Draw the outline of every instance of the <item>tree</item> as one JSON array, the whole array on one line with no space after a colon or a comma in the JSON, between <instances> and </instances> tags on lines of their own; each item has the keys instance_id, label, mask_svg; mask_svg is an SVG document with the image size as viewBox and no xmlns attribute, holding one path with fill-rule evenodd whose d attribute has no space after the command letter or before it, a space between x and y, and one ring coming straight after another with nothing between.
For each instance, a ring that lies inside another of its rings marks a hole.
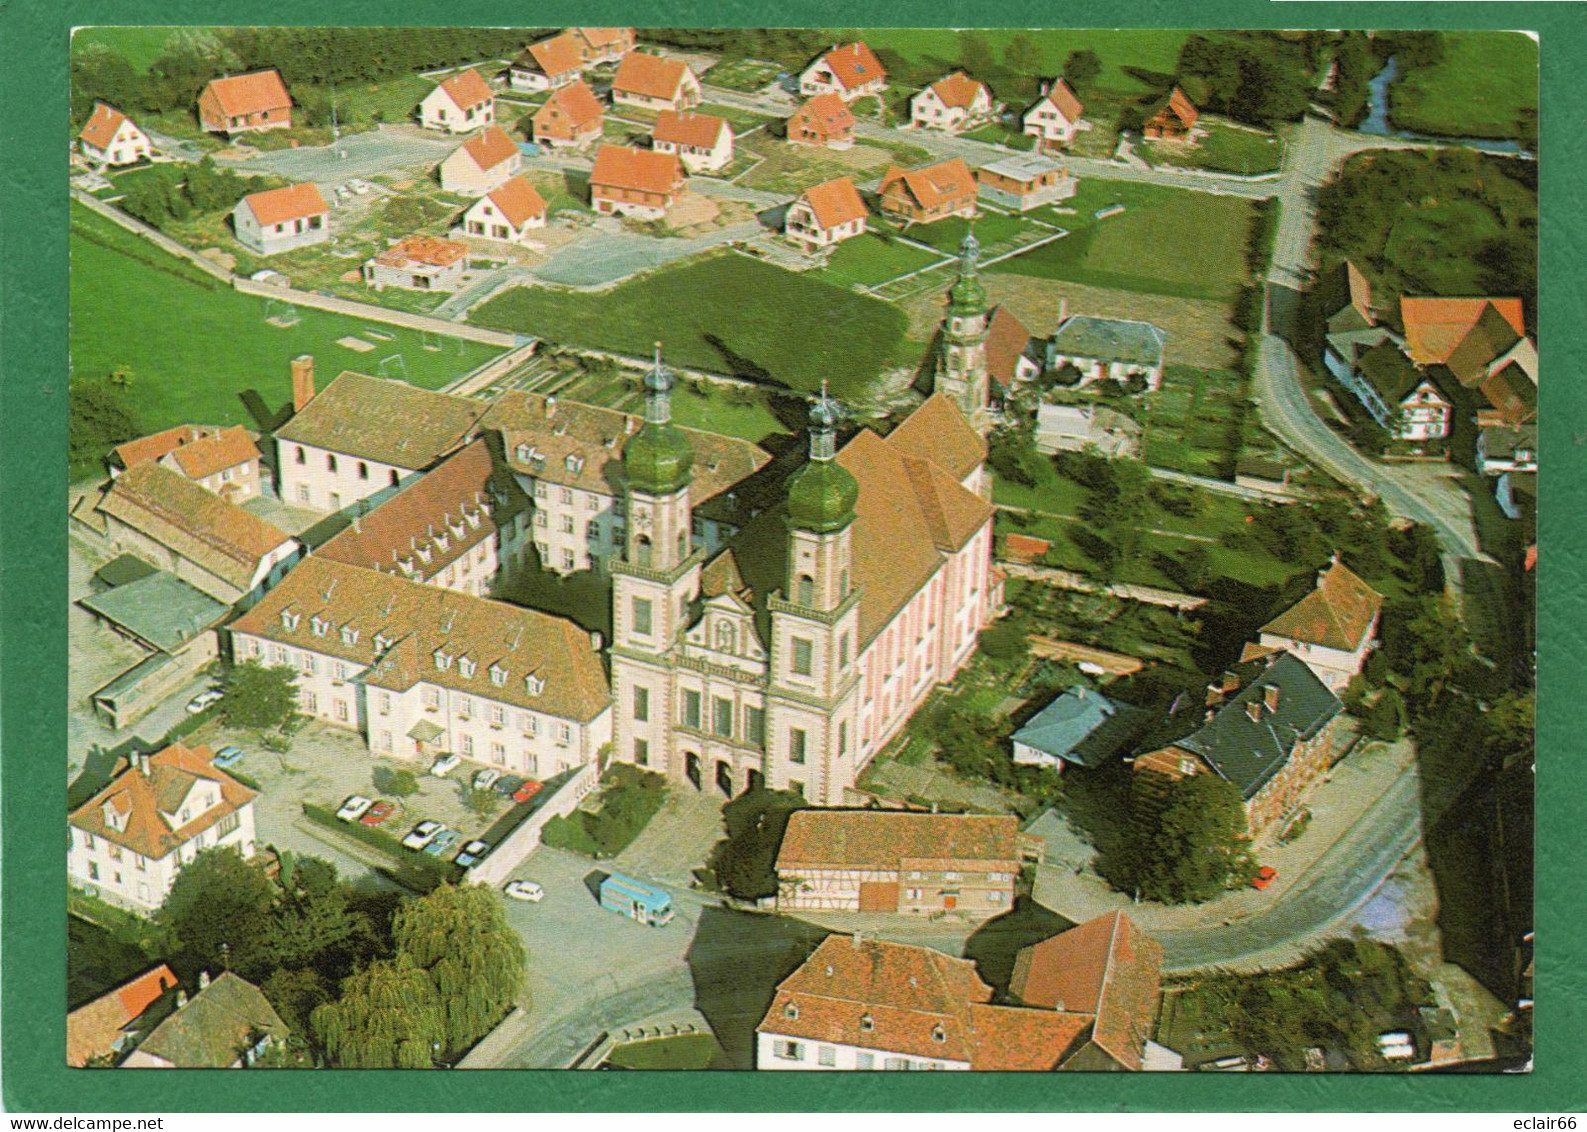
<instances>
[{"instance_id":1,"label":"tree","mask_svg":"<svg viewBox=\"0 0 1587 1132\"><path fill-rule=\"evenodd\" d=\"M1036 93L1038 76L1042 72L1044 55L1040 45L1031 37L1022 32L1013 36L1005 46L1003 56L1004 66L1011 75L1008 86L1022 98L1030 98Z\"/></svg>"},{"instance_id":2,"label":"tree","mask_svg":"<svg viewBox=\"0 0 1587 1132\"><path fill-rule=\"evenodd\" d=\"M294 1035L304 1039L311 1045L315 1044L310 1016L316 1008L333 1000L332 990L324 976L312 969L283 969L272 972L260 985L261 991Z\"/></svg>"},{"instance_id":3,"label":"tree","mask_svg":"<svg viewBox=\"0 0 1587 1132\"><path fill-rule=\"evenodd\" d=\"M228 669L223 680L225 695L215 710L228 726L261 730L277 729L287 722L295 707L297 672L289 666L265 667L255 659Z\"/></svg>"},{"instance_id":4,"label":"tree","mask_svg":"<svg viewBox=\"0 0 1587 1132\"><path fill-rule=\"evenodd\" d=\"M723 816L726 838L715 845L708 860L719 888L738 899L753 900L776 895L777 879L774 864L789 815L808 806L802 795L788 792L760 789L747 792L723 806Z\"/></svg>"},{"instance_id":5,"label":"tree","mask_svg":"<svg viewBox=\"0 0 1587 1132\"><path fill-rule=\"evenodd\" d=\"M313 1008L310 1018L311 1028L332 1064L344 1068L432 1068L447 1045L447 1029L441 997L429 973L400 953L395 959L379 961L343 981L339 999Z\"/></svg>"},{"instance_id":6,"label":"tree","mask_svg":"<svg viewBox=\"0 0 1587 1132\"><path fill-rule=\"evenodd\" d=\"M1102 62L1097 54L1088 48L1071 51L1064 64L1062 76L1077 94L1089 93L1102 71Z\"/></svg>"},{"instance_id":7,"label":"tree","mask_svg":"<svg viewBox=\"0 0 1587 1132\"><path fill-rule=\"evenodd\" d=\"M264 952L271 934L271 913L276 893L258 861L245 861L234 847L204 850L181 870L155 919L172 934L174 951L186 969L217 972L230 969L251 980L259 978L266 964Z\"/></svg>"},{"instance_id":8,"label":"tree","mask_svg":"<svg viewBox=\"0 0 1587 1132\"><path fill-rule=\"evenodd\" d=\"M258 943L262 958L276 968L311 967L333 978L349 974L356 966L375 957L380 949L368 917L353 907L351 887L339 881L334 865L315 857L297 857L290 871L283 868L277 879L282 891L275 907L268 935Z\"/></svg>"},{"instance_id":9,"label":"tree","mask_svg":"<svg viewBox=\"0 0 1587 1132\"><path fill-rule=\"evenodd\" d=\"M963 32L959 38L959 65L973 77L984 79L992 71L996 64L994 53L987 39L981 34L974 32Z\"/></svg>"},{"instance_id":10,"label":"tree","mask_svg":"<svg viewBox=\"0 0 1587 1132\"><path fill-rule=\"evenodd\" d=\"M1004 425L994 430L988 438L988 458L997 477L1012 483L1033 486L1038 483L1042 472L1042 457L1033 446L1032 429Z\"/></svg>"},{"instance_id":11,"label":"tree","mask_svg":"<svg viewBox=\"0 0 1587 1132\"><path fill-rule=\"evenodd\" d=\"M77 466L95 464L106 456L110 449L139 435L139 428L123 387L114 386L108 380L72 382L68 388L68 437L70 462Z\"/></svg>"},{"instance_id":12,"label":"tree","mask_svg":"<svg viewBox=\"0 0 1587 1132\"><path fill-rule=\"evenodd\" d=\"M1247 845L1247 822L1241 795L1233 785L1214 773L1198 773L1162 784L1162 776L1146 770L1135 805L1138 826L1130 872L1142 897L1170 903L1202 902L1216 896L1250 875L1252 864Z\"/></svg>"},{"instance_id":13,"label":"tree","mask_svg":"<svg viewBox=\"0 0 1587 1132\"><path fill-rule=\"evenodd\" d=\"M476 789L467 786L464 791L464 803L471 813L483 820L488 820L500 809L501 797L494 789Z\"/></svg>"}]
</instances>

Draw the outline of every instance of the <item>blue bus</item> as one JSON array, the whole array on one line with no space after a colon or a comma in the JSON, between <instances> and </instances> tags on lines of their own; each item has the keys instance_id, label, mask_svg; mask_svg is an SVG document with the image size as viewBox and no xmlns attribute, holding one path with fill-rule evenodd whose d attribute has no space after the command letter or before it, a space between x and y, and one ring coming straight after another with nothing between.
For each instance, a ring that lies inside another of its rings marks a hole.
<instances>
[{"instance_id":1,"label":"blue bus","mask_svg":"<svg viewBox=\"0 0 1587 1132\"><path fill-rule=\"evenodd\" d=\"M601 907L620 913L650 926L663 926L672 919L673 911L669 894L657 888L621 874L611 874L600 885Z\"/></svg>"}]
</instances>

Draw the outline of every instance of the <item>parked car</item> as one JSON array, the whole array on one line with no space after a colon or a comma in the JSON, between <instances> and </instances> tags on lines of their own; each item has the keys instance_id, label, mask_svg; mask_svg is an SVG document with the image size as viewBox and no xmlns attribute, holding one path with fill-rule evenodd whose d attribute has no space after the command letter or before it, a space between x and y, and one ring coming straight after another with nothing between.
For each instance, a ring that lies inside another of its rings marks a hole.
<instances>
[{"instance_id":1,"label":"parked car","mask_svg":"<svg viewBox=\"0 0 1587 1132\"><path fill-rule=\"evenodd\" d=\"M374 800L360 795L353 795L346 799L336 813L336 817L345 822L352 822L361 818L374 805Z\"/></svg>"},{"instance_id":2,"label":"parked car","mask_svg":"<svg viewBox=\"0 0 1587 1132\"><path fill-rule=\"evenodd\" d=\"M528 801L538 794L543 787L543 783L531 780L524 782L522 786L514 792L512 796L515 803L523 803Z\"/></svg>"},{"instance_id":3,"label":"parked car","mask_svg":"<svg viewBox=\"0 0 1587 1132\"><path fill-rule=\"evenodd\" d=\"M1278 874L1277 870L1270 866L1263 866L1258 870L1256 875L1251 882L1251 887L1262 890L1269 886Z\"/></svg>"},{"instance_id":4,"label":"parked car","mask_svg":"<svg viewBox=\"0 0 1587 1132\"><path fill-rule=\"evenodd\" d=\"M465 844L455 859L457 864L464 867L470 867L484 858L491 848L489 844L481 840L474 840Z\"/></svg>"},{"instance_id":5,"label":"parked car","mask_svg":"<svg viewBox=\"0 0 1587 1132\"><path fill-rule=\"evenodd\" d=\"M365 814L359 819L362 824L370 826L378 825L394 812L395 807L392 802L382 800L375 802Z\"/></svg>"},{"instance_id":6,"label":"parked car","mask_svg":"<svg viewBox=\"0 0 1587 1132\"><path fill-rule=\"evenodd\" d=\"M544 891L542 887L534 882L526 880L512 880L504 888L505 895L513 899L531 902L540 902L544 896Z\"/></svg>"},{"instance_id":7,"label":"parked car","mask_svg":"<svg viewBox=\"0 0 1587 1132\"><path fill-rule=\"evenodd\" d=\"M444 828L440 822L432 820L424 820L417 824L410 833L403 838L401 843L404 848L417 851L422 850L431 843Z\"/></svg>"},{"instance_id":8,"label":"parked car","mask_svg":"<svg viewBox=\"0 0 1587 1132\"><path fill-rule=\"evenodd\" d=\"M189 701L186 707L187 713L198 714L223 698L224 693L218 689L209 689L199 694Z\"/></svg>"},{"instance_id":9,"label":"parked car","mask_svg":"<svg viewBox=\"0 0 1587 1132\"><path fill-rule=\"evenodd\" d=\"M212 762L215 767L225 769L234 765L244 756L244 752L240 747L229 745L220 749L216 754Z\"/></svg>"},{"instance_id":10,"label":"parked car","mask_svg":"<svg viewBox=\"0 0 1587 1132\"><path fill-rule=\"evenodd\" d=\"M479 771L474 777L472 785L474 790L484 791L490 789L496 781L502 777L501 772L495 769L489 768Z\"/></svg>"},{"instance_id":11,"label":"parked car","mask_svg":"<svg viewBox=\"0 0 1587 1132\"><path fill-rule=\"evenodd\" d=\"M430 769L430 774L437 777L445 777L461 763L461 757L454 753L444 755L437 759Z\"/></svg>"},{"instance_id":12,"label":"parked car","mask_svg":"<svg viewBox=\"0 0 1587 1132\"><path fill-rule=\"evenodd\" d=\"M526 780L519 776L508 775L497 779L493 787L497 793L507 797L511 797L519 789L523 786Z\"/></svg>"},{"instance_id":13,"label":"parked car","mask_svg":"<svg viewBox=\"0 0 1587 1132\"><path fill-rule=\"evenodd\" d=\"M424 847L424 852L428 854L439 858L459 844L462 839L462 834L457 831L444 827L428 845Z\"/></svg>"}]
</instances>

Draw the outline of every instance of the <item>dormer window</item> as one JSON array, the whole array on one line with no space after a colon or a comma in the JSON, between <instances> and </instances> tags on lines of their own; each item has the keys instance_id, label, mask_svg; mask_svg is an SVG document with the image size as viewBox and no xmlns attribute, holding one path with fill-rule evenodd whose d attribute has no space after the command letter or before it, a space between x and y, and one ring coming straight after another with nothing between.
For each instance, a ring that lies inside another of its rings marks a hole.
<instances>
[{"instance_id":1,"label":"dormer window","mask_svg":"<svg viewBox=\"0 0 1587 1132\"><path fill-rule=\"evenodd\" d=\"M507 670L498 664L493 664L489 670L491 681L493 685L499 687L504 686L507 675Z\"/></svg>"},{"instance_id":2,"label":"dormer window","mask_svg":"<svg viewBox=\"0 0 1587 1132\"><path fill-rule=\"evenodd\" d=\"M458 664L460 675L464 678L472 678L476 671L477 666L471 659L465 656L459 659Z\"/></svg>"},{"instance_id":3,"label":"dormer window","mask_svg":"<svg viewBox=\"0 0 1587 1132\"><path fill-rule=\"evenodd\" d=\"M862 1032L867 1032L874 1031L874 1018L868 1013L861 1016L859 1025Z\"/></svg>"},{"instance_id":4,"label":"dormer window","mask_svg":"<svg viewBox=\"0 0 1587 1132\"><path fill-rule=\"evenodd\" d=\"M568 471L575 474L581 472L585 462L582 456L574 454L569 454L566 458L565 464Z\"/></svg>"},{"instance_id":5,"label":"dormer window","mask_svg":"<svg viewBox=\"0 0 1587 1132\"><path fill-rule=\"evenodd\" d=\"M932 1037L935 1042L942 1043L946 1042L946 1033L945 1028L940 1024L936 1024L932 1030Z\"/></svg>"},{"instance_id":6,"label":"dormer window","mask_svg":"<svg viewBox=\"0 0 1587 1132\"><path fill-rule=\"evenodd\" d=\"M329 622L316 615L311 618L311 628L314 635L321 637L325 636L328 632L330 626Z\"/></svg>"},{"instance_id":7,"label":"dormer window","mask_svg":"<svg viewBox=\"0 0 1587 1132\"><path fill-rule=\"evenodd\" d=\"M790 1000L785 1006L783 1011L785 1018L796 1021L799 1017L799 1010L797 1004Z\"/></svg>"},{"instance_id":8,"label":"dormer window","mask_svg":"<svg viewBox=\"0 0 1587 1132\"><path fill-rule=\"evenodd\" d=\"M400 559L398 564L401 571L405 574L413 574L415 567L414 558L408 557Z\"/></svg>"},{"instance_id":9,"label":"dormer window","mask_svg":"<svg viewBox=\"0 0 1587 1132\"><path fill-rule=\"evenodd\" d=\"M295 631L300 620L300 614L291 611L283 610L281 616L282 623L285 628L290 631Z\"/></svg>"},{"instance_id":10,"label":"dormer window","mask_svg":"<svg viewBox=\"0 0 1587 1132\"><path fill-rule=\"evenodd\" d=\"M544 679L534 674L529 674L525 679L525 684L528 695L533 696L538 696L543 692L545 685Z\"/></svg>"},{"instance_id":11,"label":"dormer window","mask_svg":"<svg viewBox=\"0 0 1587 1132\"><path fill-rule=\"evenodd\" d=\"M472 512L465 512L465 518L470 529L477 529L481 521L481 513L477 510Z\"/></svg>"},{"instance_id":12,"label":"dormer window","mask_svg":"<svg viewBox=\"0 0 1587 1132\"><path fill-rule=\"evenodd\" d=\"M455 538L462 539L465 529L463 523L460 521L456 523L448 523L448 528Z\"/></svg>"},{"instance_id":13,"label":"dormer window","mask_svg":"<svg viewBox=\"0 0 1587 1132\"><path fill-rule=\"evenodd\" d=\"M517 445L515 450L516 458L520 463L526 463L530 461L532 457L533 451L532 447L524 442Z\"/></svg>"},{"instance_id":14,"label":"dormer window","mask_svg":"<svg viewBox=\"0 0 1587 1132\"><path fill-rule=\"evenodd\" d=\"M435 536L435 542L438 549L444 553L448 551L449 547L449 540L445 534L439 534Z\"/></svg>"},{"instance_id":15,"label":"dormer window","mask_svg":"<svg viewBox=\"0 0 1587 1132\"><path fill-rule=\"evenodd\" d=\"M341 630L341 637L344 644L351 646L357 644L361 631L351 626L343 626Z\"/></svg>"},{"instance_id":16,"label":"dormer window","mask_svg":"<svg viewBox=\"0 0 1587 1132\"><path fill-rule=\"evenodd\" d=\"M437 670L446 671L450 669L453 659L453 655L442 649L437 649L434 654L434 660Z\"/></svg>"},{"instance_id":17,"label":"dormer window","mask_svg":"<svg viewBox=\"0 0 1587 1132\"><path fill-rule=\"evenodd\" d=\"M382 633L377 632L374 638L374 644L377 651L383 653L394 643L393 639L388 637Z\"/></svg>"}]
</instances>

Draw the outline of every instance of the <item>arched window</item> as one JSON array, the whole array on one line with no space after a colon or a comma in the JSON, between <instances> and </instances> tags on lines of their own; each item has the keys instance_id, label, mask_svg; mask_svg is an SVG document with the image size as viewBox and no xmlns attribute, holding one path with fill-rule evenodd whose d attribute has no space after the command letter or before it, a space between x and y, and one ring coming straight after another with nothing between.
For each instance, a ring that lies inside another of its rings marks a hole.
<instances>
[{"instance_id":1,"label":"arched window","mask_svg":"<svg viewBox=\"0 0 1587 1132\"><path fill-rule=\"evenodd\" d=\"M649 536L641 534L636 537L635 544L635 556L636 564L642 567L650 567L652 559L652 546Z\"/></svg>"},{"instance_id":2,"label":"arched window","mask_svg":"<svg viewBox=\"0 0 1587 1132\"><path fill-rule=\"evenodd\" d=\"M814 603L814 580L809 574L803 574L797 578L797 603L808 607Z\"/></svg>"},{"instance_id":3,"label":"arched window","mask_svg":"<svg viewBox=\"0 0 1587 1132\"><path fill-rule=\"evenodd\" d=\"M729 622L724 620L718 622L715 631L715 643L718 650L724 652L733 653L735 645L735 631L733 625Z\"/></svg>"}]
</instances>

